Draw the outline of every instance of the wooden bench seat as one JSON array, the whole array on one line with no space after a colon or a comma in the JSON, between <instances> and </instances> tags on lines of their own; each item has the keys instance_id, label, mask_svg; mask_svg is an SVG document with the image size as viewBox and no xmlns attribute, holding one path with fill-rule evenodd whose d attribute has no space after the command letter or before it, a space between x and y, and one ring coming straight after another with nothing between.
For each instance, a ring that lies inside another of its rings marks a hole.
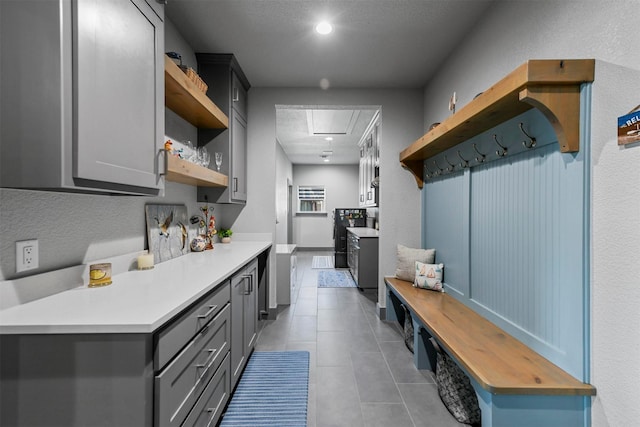
<instances>
[{"instance_id":1,"label":"wooden bench seat","mask_svg":"<svg viewBox=\"0 0 640 427\"><path fill-rule=\"evenodd\" d=\"M385 280L387 287L387 320L400 320L404 316L398 302L402 302L411 311L416 335L414 342L414 362L419 369L433 369L435 357L427 339L432 336L469 376L479 398L483 419L483 426L495 426L556 425L561 426L584 425L584 413L589 404L589 397L596 394L595 388L578 380L450 295L416 288L409 282L387 276ZM535 418L531 423L524 422L522 416ZM522 398L531 395L530 399Z\"/></svg>"}]
</instances>

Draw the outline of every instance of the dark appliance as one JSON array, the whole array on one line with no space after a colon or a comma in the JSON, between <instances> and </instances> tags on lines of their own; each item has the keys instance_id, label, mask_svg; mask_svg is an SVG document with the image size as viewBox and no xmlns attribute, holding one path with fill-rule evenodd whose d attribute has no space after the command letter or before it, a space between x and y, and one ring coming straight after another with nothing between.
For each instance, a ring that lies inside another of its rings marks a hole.
<instances>
[{"instance_id":1,"label":"dark appliance","mask_svg":"<svg viewBox=\"0 0 640 427\"><path fill-rule=\"evenodd\" d=\"M334 214L334 230L333 234L335 253L335 268L348 268L347 257L347 227L366 227L366 209L355 208L351 209L340 208L336 208Z\"/></svg>"}]
</instances>

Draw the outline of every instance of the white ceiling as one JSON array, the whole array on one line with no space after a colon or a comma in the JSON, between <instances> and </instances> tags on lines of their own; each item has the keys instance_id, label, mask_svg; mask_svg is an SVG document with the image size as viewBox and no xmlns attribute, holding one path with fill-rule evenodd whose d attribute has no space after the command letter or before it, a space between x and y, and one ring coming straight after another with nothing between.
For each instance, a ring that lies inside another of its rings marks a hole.
<instances>
[{"instance_id":1,"label":"white ceiling","mask_svg":"<svg viewBox=\"0 0 640 427\"><path fill-rule=\"evenodd\" d=\"M290 160L294 164L320 164L325 163L322 156L327 156L330 160L329 164L359 164L359 150L357 145L378 110L375 106L345 106L341 108L317 106L276 106L277 139Z\"/></svg>"},{"instance_id":2,"label":"white ceiling","mask_svg":"<svg viewBox=\"0 0 640 427\"><path fill-rule=\"evenodd\" d=\"M253 87L319 87L322 79L328 80L330 88L422 88L440 65L481 17L493 1L489 0L214 0L169 0L165 11L180 33L196 52L234 53ZM298 107L287 111L284 107L278 110L277 136L293 163L320 163L321 145L316 146L314 156L300 157L313 140L323 141L318 137L311 139L298 133L306 123L305 116ZM331 20L335 28L332 34L325 36L316 35L312 27L321 19ZM339 146L336 142L332 163L338 163ZM293 152L294 139L302 146ZM350 155L357 154L357 147L353 146Z\"/></svg>"}]
</instances>

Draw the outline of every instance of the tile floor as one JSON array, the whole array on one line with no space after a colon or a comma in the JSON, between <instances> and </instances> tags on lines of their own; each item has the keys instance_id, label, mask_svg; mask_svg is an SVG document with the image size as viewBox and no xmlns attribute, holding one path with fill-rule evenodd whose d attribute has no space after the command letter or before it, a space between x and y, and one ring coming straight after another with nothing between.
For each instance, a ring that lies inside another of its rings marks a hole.
<instances>
[{"instance_id":1,"label":"tile floor","mask_svg":"<svg viewBox=\"0 0 640 427\"><path fill-rule=\"evenodd\" d=\"M412 356L403 343L400 328L394 324L382 321L376 316L375 305L377 295L375 291L362 292L355 288L317 288L316 284L318 269L311 269L312 256L317 255L331 255L330 253L298 251L299 293L292 305L282 307L276 320L265 321L257 342L256 351L306 350L310 352L310 375L308 417L308 427L437 427L462 426L449 413L439 398L432 373L414 368Z\"/></svg>"}]
</instances>

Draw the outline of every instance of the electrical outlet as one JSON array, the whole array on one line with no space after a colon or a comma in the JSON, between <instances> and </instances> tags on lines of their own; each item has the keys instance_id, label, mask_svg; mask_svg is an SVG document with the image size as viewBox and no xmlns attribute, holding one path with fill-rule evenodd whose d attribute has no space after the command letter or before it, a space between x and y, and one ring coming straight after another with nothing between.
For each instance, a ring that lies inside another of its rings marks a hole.
<instances>
[{"instance_id":1,"label":"electrical outlet","mask_svg":"<svg viewBox=\"0 0 640 427\"><path fill-rule=\"evenodd\" d=\"M16 242L16 273L18 273L38 268L39 259L38 246L38 240L27 240L25 241L20 241Z\"/></svg>"}]
</instances>

